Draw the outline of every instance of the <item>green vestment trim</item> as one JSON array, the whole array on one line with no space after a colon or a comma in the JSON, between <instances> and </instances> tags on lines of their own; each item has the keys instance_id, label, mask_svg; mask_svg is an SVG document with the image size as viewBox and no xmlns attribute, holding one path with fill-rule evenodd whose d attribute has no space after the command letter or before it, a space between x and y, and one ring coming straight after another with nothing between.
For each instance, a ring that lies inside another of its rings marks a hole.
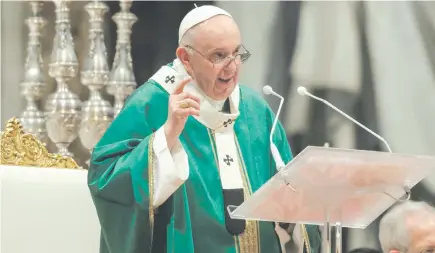
<instances>
[{"instance_id":1,"label":"green vestment trim","mask_svg":"<svg viewBox=\"0 0 435 253\"><path fill-rule=\"evenodd\" d=\"M188 157L189 167L189 179L162 205L156 209L150 209L153 197L153 133L163 125L167 117L169 94L155 81L150 80L136 90L126 102L124 108L110 126L93 150L89 172L88 183L101 225L101 253L204 253L276 253L281 252L278 238L275 232L273 223L248 221L245 232L241 236L233 237L226 231L223 203L223 197L214 143L214 133L192 117L188 119L186 126L180 137L180 141ZM275 164L270 154L269 135L274 116L266 102L257 93L246 87L240 85L240 115L234 124L234 128L244 182L245 198L257 190L275 174ZM285 163L293 158L283 127L279 125L274 136L274 141ZM307 235L306 253L318 253L321 241L317 226L305 226Z\"/></svg>"}]
</instances>

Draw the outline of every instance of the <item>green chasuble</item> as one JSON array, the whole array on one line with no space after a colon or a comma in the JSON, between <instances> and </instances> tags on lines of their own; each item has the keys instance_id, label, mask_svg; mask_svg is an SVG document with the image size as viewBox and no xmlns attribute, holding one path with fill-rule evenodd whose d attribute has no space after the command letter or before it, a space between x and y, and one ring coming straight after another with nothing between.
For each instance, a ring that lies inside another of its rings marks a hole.
<instances>
[{"instance_id":1,"label":"green chasuble","mask_svg":"<svg viewBox=\"0 0 435 253\"><path fill-rule=\"evenodd\" d=\"M277 253L282 251L274 228L274 224L270 222L247 221L245 230L240 236L233 236L226 230L222 186L219 171L219 156L216 146L216 131L207 127L194 117L188 118L185 128L179 138L188 158L189 175L187 180L159 207L153 209L155 156L153 152L153 142L155 133L165 122L167 118L169 91L181 80L177 75L164 77L157 75L139 88L130 96L122 110L95 147L92 154L88 177L88 183L101 225L101 253L261 253ZM242 86L237 86L239 116L232 122L237 149L240 173L243 179L243 188L245 199L257 190L276 173L276 167L271 155L269 137L274 115L265 100L258 94L249 88ZM317 226L303 226L302 231L305 238L304 253L315 253L319 252L321 240ZM285 163L291 160L292 156L283 127L279 125L274 135L274 141ZM172 64L165 67L164 74L170 74L173 68Z\"/></svg>"}]
</instances>

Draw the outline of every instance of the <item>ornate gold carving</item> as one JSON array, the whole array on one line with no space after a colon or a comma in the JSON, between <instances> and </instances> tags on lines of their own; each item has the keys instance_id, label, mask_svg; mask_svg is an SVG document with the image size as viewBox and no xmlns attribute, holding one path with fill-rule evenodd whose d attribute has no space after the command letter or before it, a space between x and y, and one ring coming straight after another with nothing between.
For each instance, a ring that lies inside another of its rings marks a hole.
<instances>
[{"instance_id":1,"label":"ornate gold carving","mask_svg":"<svg viewBox=\"0 0 435 253\"><path fill-rule=\"evenodd\" d=\"M64 157L58 154L53 154L49 153L45 145L39 141L36 137L29 133L25 133L19 120L15 117L7 121L5 132L1 132L0 143L1 148L0 159L0 164L7 165L29 166L46 167L66 168L71 169L81 169L73 159L69 157Z\"/></svg>"}]
</instances>

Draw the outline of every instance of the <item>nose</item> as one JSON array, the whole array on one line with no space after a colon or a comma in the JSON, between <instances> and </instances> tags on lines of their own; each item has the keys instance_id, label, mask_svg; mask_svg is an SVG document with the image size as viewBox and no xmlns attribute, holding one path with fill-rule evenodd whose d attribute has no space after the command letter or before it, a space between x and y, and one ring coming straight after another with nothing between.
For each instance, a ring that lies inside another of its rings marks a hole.
<instances>
[{"instance_id":1,"label":"nose","mask_svg":"<svg viewBox=\"0 0 435 253\"><path fill-rule=\"evenodd\" d=\"M232 58L234 59L231 59L229 63L226 65L224 69L227 71L235 72L237 70L238 64L236 63L236 59Z\"/></svg>"}]
</instances>

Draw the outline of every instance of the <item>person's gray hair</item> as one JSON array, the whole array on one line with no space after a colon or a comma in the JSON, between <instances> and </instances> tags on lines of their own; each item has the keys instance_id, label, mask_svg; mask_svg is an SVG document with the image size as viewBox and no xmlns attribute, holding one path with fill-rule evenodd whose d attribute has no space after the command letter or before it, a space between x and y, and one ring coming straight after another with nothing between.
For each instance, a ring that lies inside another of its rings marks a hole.
<instances>
[{"instance_id":1,"label":"person's gray hair","mask_svg":"<svg viewBox=\"0 0 435 253\"><path fill-rule=\"evenodd\" d=\"M190 47L195 47L196 35L201 28L201 26L207 21L203 21L205 22L200 23L186 31L180 41L179 46L185 48L188 53L192 55L193 51Z\"/></svg>"},{"instance_id":2,"label":"person's gray hair","mask_svg":"<svg viewBox=\"0 0 435 253\"><path fill-rule=\"evenodd\" d=\"M179 47L184 47L190 54L193 53L193 50L186 46L195 46L197 32L204 31L204 29L207 29L206 26L209 20L206 20L194 26L187 30L181 39L179 43Z\"/></svg>"},{"instance_id":3,"label":"person's gray hair","mask_svg":"<svg viewBox=\"0 0 435 253\"><path fill-rule=\"evenodd\" d=\"M428 204L424 202L410 201L405 201L407 202L402 202L394 206L389 210L386 213L382 218L380 222L379 229L379 238L381 246L383 252L387 253L391 250L397 250L401 252L405 252L408 250L411 238L410 237L408 229L408 224L407 219L412 218L424 217L425 213L435 215L435 209Z\"/></svg>"},{"instance_id":4,"label":"person's gray hair","mask_svg":"<svg viewBox=\"0 0 435 253\"><path fill-rule=\"evenodd\" d=\"M195 43L194 42L195 34L197 29L194 29L197 27L194 27L190 29L185 33L180 41L179 46L184 47L189 46L193 46L191 45Z\"/></svg>"}]
</instances>

